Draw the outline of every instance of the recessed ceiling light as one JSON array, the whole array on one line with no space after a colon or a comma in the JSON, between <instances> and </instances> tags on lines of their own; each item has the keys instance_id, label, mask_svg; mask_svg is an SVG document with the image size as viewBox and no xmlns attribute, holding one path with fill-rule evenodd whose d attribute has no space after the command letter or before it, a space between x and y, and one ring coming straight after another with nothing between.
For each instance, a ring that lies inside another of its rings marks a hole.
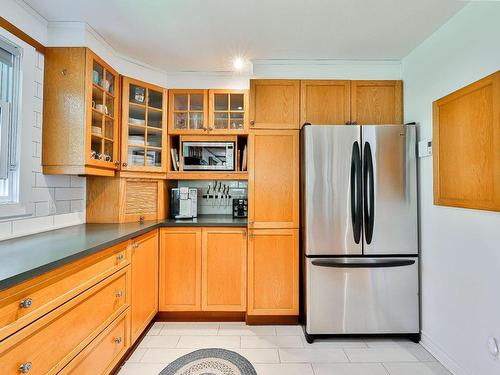
<instances>
[{"instance_id":1,"label":"recessed ceiling light","mask_svg":"<svg viewBox=\"0 0 500 375\"><path fill-rule=\"evenodd\" d=\"M233 67L236 71L240 71L243 69L244 65L244 61L242 57L238 56L233 59Z\"/></svg>"}]
</instances>

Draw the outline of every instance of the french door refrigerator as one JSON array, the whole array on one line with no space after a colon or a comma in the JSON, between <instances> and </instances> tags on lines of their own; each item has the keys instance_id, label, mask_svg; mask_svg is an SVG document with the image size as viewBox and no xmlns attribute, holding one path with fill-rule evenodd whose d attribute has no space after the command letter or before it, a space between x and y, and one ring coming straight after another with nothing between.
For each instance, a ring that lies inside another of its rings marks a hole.
<instances>
[{"instance_id":1,"label":"french door refrigerator","mask_svg":"<svg viewBox=\"0 0 500 375\"><path fill-rule=\"evenodd\" d=\"M344 126L306 124L301 132L301 201L305 331L307 341L312 342L316 335L405 335L417 342L420 338L419 297L419 265L417 203L416 129L414 125L360 125Z\"/></svg>"}]
</instances>

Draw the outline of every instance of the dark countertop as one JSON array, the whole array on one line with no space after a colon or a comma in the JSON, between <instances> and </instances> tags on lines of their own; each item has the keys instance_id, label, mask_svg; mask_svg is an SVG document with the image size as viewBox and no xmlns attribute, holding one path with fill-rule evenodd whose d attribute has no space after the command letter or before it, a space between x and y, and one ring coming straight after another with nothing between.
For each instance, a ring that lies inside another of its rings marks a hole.
<instances>
[{"instance_id":1,"label":"dark countertop","mask_svg":"<svg viewBox=\"0 0 500 375\"><path fill-rule=\"evenodd\" d=\"M11 239L0 241L0 290L2 290L29 279L102 250L119 243L138 236L159 227L178 226L216 226L247 227L247 219L234 219L228 215L204 215L192 220L175 220L169 219L162 221L147 221L143 223L103 224L83 224Z\"/></svg>"}]
</instances>

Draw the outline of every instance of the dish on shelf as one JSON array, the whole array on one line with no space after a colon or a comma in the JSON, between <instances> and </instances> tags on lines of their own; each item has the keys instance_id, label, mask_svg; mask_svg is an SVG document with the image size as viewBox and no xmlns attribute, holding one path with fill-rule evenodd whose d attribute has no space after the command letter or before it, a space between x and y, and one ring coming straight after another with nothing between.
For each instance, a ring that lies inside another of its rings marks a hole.
<instances>
[{"instance_id":1,"label":"dish on shelf","mask_svg":"<svg viewBox=\"0 0 500 375\"><path fill-rule=\"evenodd\" d=\"M145 121L144 119L140 119L132 118L129 117L129 124L134 125L139 125L143 126L145 125Z\"/></svg>"}]
</instances>

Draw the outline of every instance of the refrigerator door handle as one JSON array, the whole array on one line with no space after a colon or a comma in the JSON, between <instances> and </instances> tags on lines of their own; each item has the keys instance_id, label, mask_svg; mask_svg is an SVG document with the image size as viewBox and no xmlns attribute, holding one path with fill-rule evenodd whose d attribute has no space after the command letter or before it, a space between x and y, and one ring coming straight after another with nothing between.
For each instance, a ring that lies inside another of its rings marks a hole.
<instances>
[{"instance_id":1,"label":"refrigerator door handle","mask_svg":"<svg viewBox=\"0 0 500 375\"><path fill-rule=\"evenodd\" d=\"M344 259L341 258L337 259L330 259L312 260L312 265L320 267L339 268L380 268L397 267L410 266L415 264L415 260L407 259L386 259L382 258L378 259Z\"/></svg>"},{"instance_id":2,"label":"refrigerator door handle","mask_svg":"<svg viewBox=\"0 0 500 375\"><path fill-rule=\"evenodd\" d=\"M375 210L374 187L374 173L372 153L371 147L369 142L365 142L363 156L363 170L364 184L363 188L364 202L364 221L365 237L367 245L371 243L373 234Z\"/></svg>"},{"instance_id":3,"label":"refrigerator door handle","mask_svg":"<svg viewBox=\"0 0 500 375\"><path fill-rule=\"evenodd\" d=\"M362 225L362 195L361 184L362 180L361 171L361 160L359 143L355 141L352 148L351 163L350 186L351 221L352 223L354 240L356 244L360 244Z\"/></svg>"}]
</instances>

